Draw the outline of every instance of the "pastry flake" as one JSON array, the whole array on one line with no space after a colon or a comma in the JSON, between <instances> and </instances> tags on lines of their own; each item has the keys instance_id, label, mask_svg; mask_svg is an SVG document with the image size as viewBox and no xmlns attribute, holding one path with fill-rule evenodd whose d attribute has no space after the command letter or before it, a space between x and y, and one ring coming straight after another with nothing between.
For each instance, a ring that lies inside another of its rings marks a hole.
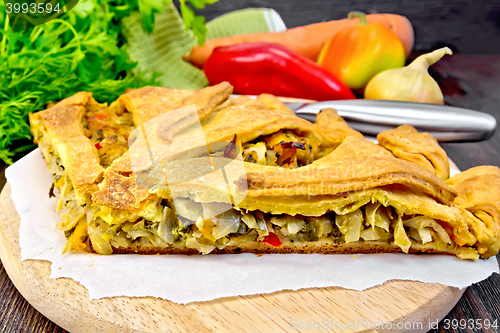
<instances>
[{"instance_id":1,"label":"pastry flake","mask_svg":"<svg viewBox=\"0 0 500 333\"><path fill-rule=\"evenodd\" d=\"M448 157L443 149L439 145L436 139L428 133L419 133L412 125L402 125L394 129L385 131L376 136L380 145L392 152L396 157L410 161L420 165L433 172L443 180L449 179L450 173L450 169Z\"/></svg>"}]
</instances>

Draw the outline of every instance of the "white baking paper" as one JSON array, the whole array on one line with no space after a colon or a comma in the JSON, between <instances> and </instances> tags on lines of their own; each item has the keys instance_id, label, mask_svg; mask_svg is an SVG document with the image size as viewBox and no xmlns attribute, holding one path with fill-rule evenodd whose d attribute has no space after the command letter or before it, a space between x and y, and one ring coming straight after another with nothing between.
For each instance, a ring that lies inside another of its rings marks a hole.
<instances>
[{"instance_id":1,"label":"white baking paper","mask_svg":"<svg viewBox=\"0 0 500 333\"><path fill-rule=\"evenodd\" d=\"M54 211L56 198L49 199L48 194L53 178L46 170L46 165L38 149L6 169L6 177L12 188L12 199L21 218L20 235L21 257L23 261L29 259L47 260L51 262L51 278L68 277L79 282L89 290L90 299L118 296L130 296L135 297L152 296L167 299L181 304L198 301L205 301L231 296L270 293L282 290L296 290L306 288L336 286L358 290L363 290L392 279L415 280L430 283L436 283L463 288L487 278L499 269L496 257L486 260L468 261L445 255L372 254L361 255L271 254L259 256L252 254L224 255L120 255L102 256L91 254L60 253L66 242L63 233L55 228L60 215Z\"/></svg>"}]
</instances>

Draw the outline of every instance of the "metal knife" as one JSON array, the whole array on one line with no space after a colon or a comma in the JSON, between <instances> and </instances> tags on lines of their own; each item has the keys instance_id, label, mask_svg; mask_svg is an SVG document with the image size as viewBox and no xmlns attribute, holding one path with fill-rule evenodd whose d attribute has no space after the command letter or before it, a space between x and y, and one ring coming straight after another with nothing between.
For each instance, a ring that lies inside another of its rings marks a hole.
<instances>
[{"instance_id":1,"label":"metal knife","mask_svg":"<svg viewBox=\"0 0 500 333\"><path fill-rule=\"evenodd\" d=\"M396 127L403 124L411 124L420 131L429 132L440 142L478 141L489 139L496 130L496 121L494 117L485 113L462 108L440 105L393 101L371 100L341 100L337 101L327 101L308 104L300 103L286 103L300 117L314 122L317 113L326 108L334 108L349 124L353 128L367 135L376 135L382 131Z\"/></svg>"}]
</instances>

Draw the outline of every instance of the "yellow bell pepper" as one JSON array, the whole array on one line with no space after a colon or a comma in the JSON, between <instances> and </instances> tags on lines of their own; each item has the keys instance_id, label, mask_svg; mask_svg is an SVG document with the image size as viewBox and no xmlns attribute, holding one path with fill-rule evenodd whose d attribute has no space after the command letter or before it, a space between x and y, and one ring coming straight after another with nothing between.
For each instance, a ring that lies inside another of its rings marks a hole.
<instances>
[{"instance_id":1,"label":"yellow bell pepper","mask_svg":"<svg viewBox=\"0 0 500 333\"><path fill-rule=\"evenodd\" d=\"M373 76L385 70L404 66L406 58L404 46L394 32L387 28L379 24L368 24L366 20L365 14L358 12L349 13L349 18L360 17L360 23L355 26L343 29L330 39L324 46L318 58L317 63L322 67L328 70L345 84L352 89L357 89L364 88Z\"/></svg>"}]
</instances>

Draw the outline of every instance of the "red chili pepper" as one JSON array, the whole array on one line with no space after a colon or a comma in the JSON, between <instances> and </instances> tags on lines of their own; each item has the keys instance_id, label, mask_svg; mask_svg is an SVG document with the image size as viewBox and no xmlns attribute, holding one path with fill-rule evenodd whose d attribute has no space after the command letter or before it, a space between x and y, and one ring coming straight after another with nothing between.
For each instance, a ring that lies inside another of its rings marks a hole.
<instances>
[{"instance_id":1,"label":"red chili pepper","mask_svg":"<svg viewBox=\"0 0 500 333\"><path fill-rule=\"evenodd\" d=\"M240 94L257 95L263 93L269 93L277 96L303 98L307 99L322 100L355 99L354 94L348 87L326 70L322 68L312 61L296 53L281 45L269 43L248 43L215 48L212 54L204 65L204 70L211 86L227 80L234 88L234 92Z\"/></svg>"},{"instance_id":2,"label":"red chili pepper","mask_svg":"<svg viewBox=\"0 0 500 333\"><path fill-rule=\"evenodd\" d=\"M101 143L96 143L95 146L98 150L103 148L102 147L100 144Z\"/></svg>"},{"instance_id":3,"label":"red chili pepper","mask_svg":"<svg viewBox=\"0 0 500 333\"><path fill-rule=\"evenodd\" d=\"M274 247L280 247L282 244L281 240L273 232L269 232L269 235L264 237L265 238L261 241L268 244Z\"/></svg>"}]
</instances>

